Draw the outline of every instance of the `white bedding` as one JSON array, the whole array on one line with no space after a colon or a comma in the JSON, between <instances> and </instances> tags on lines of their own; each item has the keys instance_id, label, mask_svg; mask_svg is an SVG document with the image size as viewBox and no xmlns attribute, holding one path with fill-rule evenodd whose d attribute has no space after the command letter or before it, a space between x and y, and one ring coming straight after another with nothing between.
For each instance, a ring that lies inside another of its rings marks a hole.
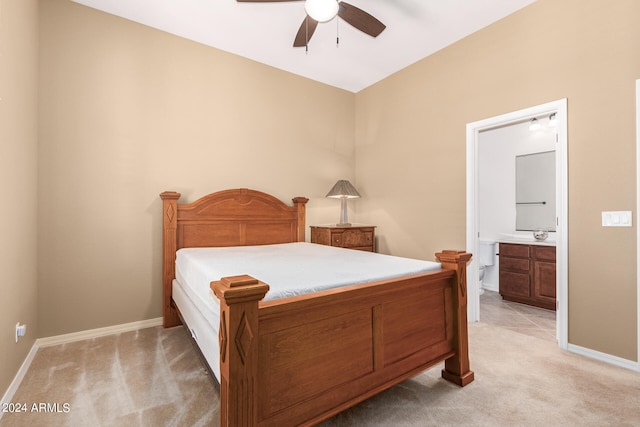
<instances>
[{"instance_id":1,"label":"white bedding","mask_svg":"<svg viewBox=\"0 0 640 427\"><path fill-rule=\"evenodd\" d=\"M215 374L219 378L217 339L219 320L219 302L210 289L210 283L223 277L247 274L268 284L270 288L264 300L270 300L354 284L364 283L441 269L440 263L399 257L302 242L284 244L212 248L183 248L176 252L176 278L172 295ZM213 330L196 330L194 324L204 324L202 316ZM211 346L216 346L215 354L212 354ZM193 306L199 313L191 312Z\"/></svg>"}]
</instances>

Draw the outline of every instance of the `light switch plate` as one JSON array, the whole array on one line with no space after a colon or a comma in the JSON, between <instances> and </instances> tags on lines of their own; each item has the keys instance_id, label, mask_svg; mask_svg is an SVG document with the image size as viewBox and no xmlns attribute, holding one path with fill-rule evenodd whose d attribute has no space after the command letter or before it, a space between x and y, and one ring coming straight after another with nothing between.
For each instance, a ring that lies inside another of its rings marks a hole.
<instances>
[{"instance_id":1,"label":"light switch plate","mask_svg":"<svg viewBox=\"0 0 640 427\"><path fill-rule=\"evenodd\" d=\"M632 211L602 211L602 227L632 227Z\"/></svg>"}]
</instances>

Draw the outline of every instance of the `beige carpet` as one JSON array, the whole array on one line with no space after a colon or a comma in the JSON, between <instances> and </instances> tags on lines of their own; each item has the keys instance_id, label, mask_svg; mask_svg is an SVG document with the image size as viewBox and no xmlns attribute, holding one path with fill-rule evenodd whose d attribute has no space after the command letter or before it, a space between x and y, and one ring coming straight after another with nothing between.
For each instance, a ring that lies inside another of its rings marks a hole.
<instances>
[{"instance_id":1,"label":"beige carpet","mask_svg":"<svg viewBox=\"0 0 640 427\"><path fill-rule=\"evenodd\" d=\"M164 330L161 326L142 330L39 349L12 402L27 404L27 413L5 413L0 422L0 426L175 426L206 426L219 425L218 412L219 396L214 384L192 345L186 331L181 327ZM31 412L33 403L59 404L61 412ZM69 412L64 412L64 403L69 405Z\"/></svg>"},{"instance_id":2,"label":"beige carpet","mask_svg":"<svg viewBox=\"0 0 640 427\"><path fill-rule=\"evenodd\" d=\"M522 334L503 328L478 323L470 325L471 364L477 379L463 389L440 379L440 367L436 367L349 410L326 422L326 426L640 426L640 374L558 350L553 342ZM0 422L1 427L26 426L217 426L219 397L216 388L182 328L164 330L160 327L40 349L12 402L28 405L27 413L5 413ZM33 403L59 404L62 412L50 413L29 412ZM64 412L64 403L68 403L68 412Z\"/></svg>"}]
</instances>

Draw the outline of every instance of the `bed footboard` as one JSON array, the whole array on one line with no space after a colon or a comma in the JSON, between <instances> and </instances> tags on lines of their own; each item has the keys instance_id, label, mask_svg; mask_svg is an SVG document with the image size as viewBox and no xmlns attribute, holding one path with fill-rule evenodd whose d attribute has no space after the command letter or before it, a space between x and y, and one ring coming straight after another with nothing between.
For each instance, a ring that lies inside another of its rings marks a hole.
<instances>
[{"instance_id":1,"label":"bed footboard","mask_svg":"<svg viewBox=\"0 0 640 427\"><path fill-rule=\"evenodd\" d=\"M474 377L469 365L467 327L466 266L472 255L454 250L435 254L444 267L441 271L337 289L262 303L269 286L249 276L230 277L212 283L211 287L220 300L221 323L219 337L221 357L221 426L314 425L438 363L445 361L442 377L461 386L468 384Z\"/></svg>"}]
</instances>

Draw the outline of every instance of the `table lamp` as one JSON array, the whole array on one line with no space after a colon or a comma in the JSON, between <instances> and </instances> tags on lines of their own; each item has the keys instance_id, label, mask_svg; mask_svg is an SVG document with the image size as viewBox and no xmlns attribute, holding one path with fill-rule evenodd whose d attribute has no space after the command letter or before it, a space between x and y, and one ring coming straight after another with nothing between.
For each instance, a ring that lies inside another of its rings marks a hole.
<instances>
[{"instance_id":1,"label":"table lamp","mask_svg":"<svg viewBox=\"0 0 640 427\"><path fill-rule=\"evenodd\" d=\"M356 198L362 197L361 196L355 187L347 180L339 180L327 194L326 197L329 198L337 198L341 200L341 206L340 223L336 224L339 226L348 226L352 225L348 222L347 203L347 199Z\"/></svg>"}]
</instances>

